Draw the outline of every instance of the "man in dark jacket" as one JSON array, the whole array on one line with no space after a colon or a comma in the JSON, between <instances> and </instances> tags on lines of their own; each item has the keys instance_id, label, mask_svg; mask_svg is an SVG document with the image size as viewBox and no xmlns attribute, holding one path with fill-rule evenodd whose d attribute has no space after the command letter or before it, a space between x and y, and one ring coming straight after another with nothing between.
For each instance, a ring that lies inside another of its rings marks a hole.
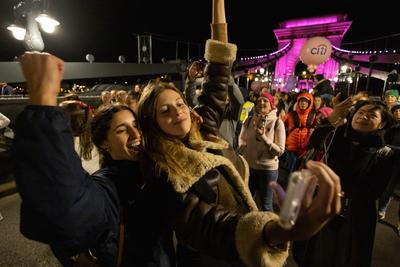
<instances>
[{"instance_id":1,"label":"man in dark jacket","mask_svg":"<svg viewBox=\"0 0 400 267\"><path fill-rule=\"evenodd\" d=\"M325 77L321 74L316 74L314 77L315 87L314 85L313 91L314 89L314 94L317 93L320 95L323 95L328 94L333 96L334 95L334 91L332 86L331 85L329 80L324 78Z\"/></svg>"}]
</instances>

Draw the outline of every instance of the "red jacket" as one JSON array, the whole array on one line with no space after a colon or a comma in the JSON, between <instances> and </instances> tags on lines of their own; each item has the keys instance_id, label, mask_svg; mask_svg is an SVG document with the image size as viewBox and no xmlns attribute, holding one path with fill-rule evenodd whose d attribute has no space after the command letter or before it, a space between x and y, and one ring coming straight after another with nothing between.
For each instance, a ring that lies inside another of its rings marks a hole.
<instances>
[{"instance_id":1,"label":"red jacket","mask_svg":"<svg viewBox=\"0 0 400 267\"><path fill-rule=\"evenodd\" d=\"M288 151L295 152L300 155L304 149L303 145L306 141L311 132L310 131L315 125L315 113L311 119L311 124L307 128L307 121L308 115L311 111L314 103L314 100L312 95L308 93L302 93L297 97L296 106L296 111L298 115L299 121L298 119L299 124L296 128L295 121L293 111L287 114L284 119L284 122L287 129L286 150ZM298 104L300 98L305 98L309 100L309 105L307 109L303 110L299 109L299 102Z\"/></svg>"}]
</instances>

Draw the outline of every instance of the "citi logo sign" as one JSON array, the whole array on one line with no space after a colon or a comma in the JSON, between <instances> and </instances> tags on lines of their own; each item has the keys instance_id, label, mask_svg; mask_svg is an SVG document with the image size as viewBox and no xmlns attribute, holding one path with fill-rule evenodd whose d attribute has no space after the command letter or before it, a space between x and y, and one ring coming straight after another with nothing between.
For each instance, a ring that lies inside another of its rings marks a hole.
<instances>
[{"instance_id":1,"label":"citi logo sign","mask_svg":"<svg viewBox=\"0 0 400 267\"><path fill-rule=\"evenodd\" d=\"M316 47L314 47L310 49L310 53L313 55L325 55L327 52L327 46L323 44L320 45Z\"/></svg>"}]
</instances>

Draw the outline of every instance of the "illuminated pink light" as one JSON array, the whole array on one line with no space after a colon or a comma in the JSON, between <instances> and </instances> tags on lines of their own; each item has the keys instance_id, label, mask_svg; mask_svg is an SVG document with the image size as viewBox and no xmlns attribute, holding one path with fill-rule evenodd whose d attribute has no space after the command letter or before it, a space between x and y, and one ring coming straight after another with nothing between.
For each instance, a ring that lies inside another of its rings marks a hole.
<instances>
[{"instance_id":1,"label":"illuminated pink light","mask_svg":"<svg viewBox=\"0 0 400 267\"><path fill-rule=\"evenodd\" d=\"M330 16L328 17L324 17L312 18L293 20L287 21L282 23L282 28L290 28L306 26L317 25L323 24L334 23L338 22L339 19L338 16Z\"/></svg>"}]
</instances>

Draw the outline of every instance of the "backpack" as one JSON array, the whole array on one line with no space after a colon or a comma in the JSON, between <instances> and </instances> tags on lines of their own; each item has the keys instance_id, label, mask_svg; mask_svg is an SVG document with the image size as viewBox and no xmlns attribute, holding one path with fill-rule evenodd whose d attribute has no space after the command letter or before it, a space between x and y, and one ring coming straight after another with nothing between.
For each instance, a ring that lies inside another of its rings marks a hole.
<instances>
[{"instance_id":1,"label":"backpack","mask_svg":"<svg viewBox=\"0 0 400 267\"><path fill-rule=\"evenodd\" d=\"M307 116L306 125L305 129L306 128L310 128L315 116L315 111L311 109ZM293 111L293 114L294 126L290 132L297 128L300 128L300 125L298 113L295 111Z\"/></svg>"}]
</instances>

